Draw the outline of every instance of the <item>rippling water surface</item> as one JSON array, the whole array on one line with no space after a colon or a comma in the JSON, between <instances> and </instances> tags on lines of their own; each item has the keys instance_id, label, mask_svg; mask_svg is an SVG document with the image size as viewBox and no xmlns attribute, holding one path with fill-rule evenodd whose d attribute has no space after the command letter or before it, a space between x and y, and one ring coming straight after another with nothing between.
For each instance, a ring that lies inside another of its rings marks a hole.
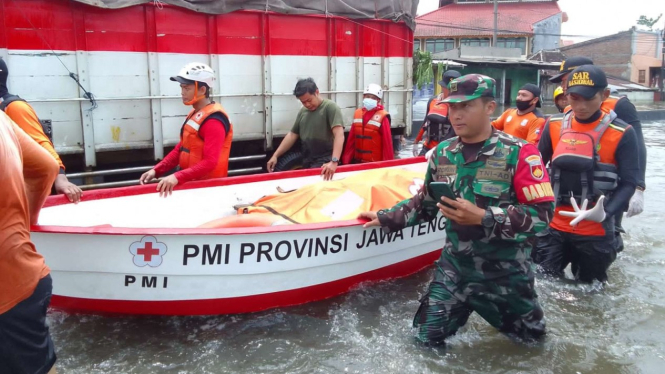
<instances>
[{"instance_id":1,"label":"rippling water surface","mask_svg":"<svg viewBox=\"0 0 665 374\"><path fill-rule=\"evenodd\" d=\"M546 313L549 334L541 344L529 345L515 343L496 331L475 314L444 349L427 349L414 344L411 321L431 275L431 269L403 279L363 286L343 296L307 305L246 315L203 317L114 317L71 315L56 311L50 313L49 320L59 356L57 367L60 373L499 373L665 373L665 165L665 122L645 124L649 161L645 211L641 216L623 220L627 231L625 251L619 255L609 272L610 282L602 289L596 285L580 285L567 281L537 280L537 288ZM401 153L410 155L408 145Z\"/></svg>"}]
</instances>

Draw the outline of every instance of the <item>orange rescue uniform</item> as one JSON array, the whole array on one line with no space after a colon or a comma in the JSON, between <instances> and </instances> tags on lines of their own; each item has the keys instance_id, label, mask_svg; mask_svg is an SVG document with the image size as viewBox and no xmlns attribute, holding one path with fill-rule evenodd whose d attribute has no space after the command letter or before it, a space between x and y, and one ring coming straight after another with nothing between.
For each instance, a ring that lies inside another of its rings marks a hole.
<instances>
[{"instance_id":1,"label":"orange rescue uniform","mask_svg":"<svg viewBox=\"0 0 665 374\"><path fill-rule=\"evenodd\" d=\"M26 102L21 100L17 100L10 103L5 109L5 113L28 135L49 153L56 160L59 165L60 169L65 170L65 166L56 151L52 142L45 133L36 113L32 107Z\"/></svg>"},{"instance_id":2,"label":"orange rescue uniform","mask_svg":"<svg viewBox=\"0 0 665 374\"><path fill-rule=\"evenodd\" d=\"M354 162L358 162L362 163L392 160L394 157L390 127L390 114L380 106L370 112L363 108L355 110L353 122L342 157L342 163L346 164Z\"/></svg>"},{"instance_id":3,"label":"orange rescue uniform","mask_svg":"<svg viewBox=\"0 0 665 374\"><path fill-rule=\"evenodd\" d=\"M447 103L440 102L445 98L441 95L430 102L429 109L424 123L416 137L414 143L419 143L423 138L427 130L428 132L428 141L422 146L427 149L433 149L444 139L449 129L444 129L443 123L448 121L448 115L449 107ZM429 123L427 117L433 114L440 120L436 123ZM438 127L435 130L434 126Z\"/></svg>"},{"instance_id":4,"label":"orange rescue uniform","mask_svg":"<svg viewBox=\"0 0 665 374\"><path fill-rule=\"evenodd\" d=\"M0 314L4 313L32 295L39 280L48 275L50 271L43 258L36 250L30 239L30 224L37 224L38 214L50 191L52 185L58 173L58 165L52 156L38 145L22 130L13 124L5 113L0 113L0 197L0 259Z\"/></svg>"},{"instance_id":5,"label":"orange rescue uniform","mask_svg":"<svg viewBox=\"0 0 665 374\"><path fill-rule=\"evenodd\" d=\"M523 115L518 114L516 107L505 111L499 118L492 122L492 125L497 129L515 137L525 140L530 143L537 144L542 130L545 123L545 119L538 109Z\"/></svg>"},{"instance_id":6,"label":"orange rescue uniform","mask_svg":"<svg viewBox=\"0 0 665 374\"><path fill-rule=\"evenodd\" d=\"M585 236L602 236L606 235L602 223L592 222L594 221L583 220L575 227L569 226L573 218L560 215L559 211L574 211L573 207L569 205L557 205L554 216L550 224L551 227L557 230ZM596 148L600 163L610 164L618 167L617 161L615 155L618 146L625 132L625 129L614 125L610 125L599 140L599 144ZM551 141L552 149L556 149L561 135L561 121L553 121L549 123L549 134ZM571 130L578 132L585 132L599 125L604 116L602 116L594 122L589 124L583 124L578 122L573 116L571 124Z\"/></svg>"},{"instance_id":7,"label":"orange rescue uniform","mask_svg":"<svg viewBox=\"0 0 665 374\"><path fill-rule=\"evenodd\" d=\"M205 107L198 111L192 110L188 116L181 130L181 143L179 159L179 165L182 170L192 167L203 159L204 141L199 134L200 127L204 124L205 120L217 113L221 113L228 118L227 114L221 105L217 103L214 103ZM233 133L232 125L230 125L225 137L216 167L202 179L206 179L224 177L228 176L228 165Z\"/></svg>"}]
</instances>

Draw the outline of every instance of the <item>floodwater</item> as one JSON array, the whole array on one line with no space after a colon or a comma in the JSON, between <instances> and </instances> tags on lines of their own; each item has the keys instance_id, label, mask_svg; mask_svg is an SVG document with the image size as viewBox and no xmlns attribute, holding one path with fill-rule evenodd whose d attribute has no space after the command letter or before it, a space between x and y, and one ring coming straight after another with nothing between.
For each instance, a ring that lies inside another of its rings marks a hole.
<instances>
[{"instance_id":1,"label":"floodwater","mask_svg":"<svg viewBox=\"0 0 665 374\"><path fill-rule=\"evenodd\" d=\"M60 373L426 373L665 373L665 231L660 220L665 216L665 169L665 121L644 125L649 157L645 213L637 217L624 219L626 247L609 270L609 282L603 289L597 285L578 285L571 281L537 279L537 287L546 315L548 334L541 343L529 345L514 342L494 329L475 314L444 349L425 348L415 344L411 321L431 275L431 269L402 279L366 285L339 297L306 305L244 315L197 317L114 317L74 315L52 310L48 318L59 359L56 366ZM411 152L408 145L401 153L408 156Z\"/></svg>"}]
</instances>

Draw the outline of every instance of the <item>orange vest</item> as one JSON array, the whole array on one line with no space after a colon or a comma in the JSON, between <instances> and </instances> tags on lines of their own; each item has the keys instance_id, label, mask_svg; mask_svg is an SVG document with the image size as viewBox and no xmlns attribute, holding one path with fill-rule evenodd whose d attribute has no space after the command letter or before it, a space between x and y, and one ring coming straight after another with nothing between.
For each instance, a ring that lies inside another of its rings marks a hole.
<instances>
[{"instance_id":1,"label":"orange vest","mask_svg":"<svg viewBox=\"0 0 665 374\"><path fill-rule=\"evenodd\" d=\"M354 114L352 129L352 133L355 134L355 143L354 159L363 162L370 162L383 161L383 146L380 128L385 117L391 118L388 112L384 110L378 110L367 123L363 123L363 117L364 113L363 109L357 109Z\"/></svg>"},{"instance_id":2,"label":"orange vest","mask_svg":"<svg viewBox=\"0 0 665 374\"><path fill-rule=\"evenodd\" d=\"M614 110L616 106L617 102L622 98L618 97L610 96L601 104L601 110L605 112L609 113L610 110Z\"/></svg>"},{"instance_id":3,"label":"orange vest","mask_svg":"<svg viewBox=\"0 0 665 374\"><path fill-rule=\"evenodd\" d=\"M449 107L447 103L443 103L439 101L433 101L430 106L430 110L427 117L433 117L439 121L429 121L426 131L427 133L428 142L425 146L430 149L435 148L447 133L448 128L443 123L449 123L447 118L448 116Z\"/></svg>"},{"instance_id":4,"label":"orange vest","mask_svg":"<svg viewBox=\"0 0 665 374\"><path fill-rule=\"evenodd\" d=\"M199 129L210 116L216 113L222 113L229 118L225 111L221 105L213 102L199 111L192 110L187 117L181 129L181 143L179 165L181 169L186 169L200 162L203 158L204 141L199 135ZM225 139L216 167L202 179L208 179L228 176L228 163L233 134L232 124L226 132Z\"/></svg>"},{"instance_id":5,"label":"orange vest","mask_svg":"<svg viewBox=\"0 0 665 374\"><path fill-rule=\"evenodd\" d=\"M429 107L430 112L437 104L438 104L443 100L444 100L443 94L444 93L440 94L433 100L431 100Z\"/></svg>"},{"instance_id":6,"label":"orange vest","mask_svg":"<svg viewBox=\"0 0 665 374\"><path fill-rule=\"evenodd\" d=\"M592 124L582 124L578 122L573 118L569 119L570 123L566 127L571 130L583 133L589 133L591 137L600 136L598 143L595 148L597 153L597 168L606 168L604 174L612 167L617 168L617 162L614 155L624 133L626 128L612 122L604 132L600 133L596 133L603 120L607 120L605 116L601 116L599 120ZM570 205L561 205L557 203L555 214L550 224L552 228L562 231L587 236L601 236L606 235L602 223L599 223L583 220L575 227L570 226L571 217L566 217L559 214L559 211L574 211ZM550 136L552 143L552 149L556 150L562 135L566 130L562 131L562 122L567 120L565 117L563 121L552 121L549 126ZM606 192L611 188L596 186L600 189ZM593 202L589 201L591 207ZM567 117L573 114L568 113ZM558 182L554 180L554 185ZM578 204L583 204L579 200Z\"/></svg>"}]
</instances>

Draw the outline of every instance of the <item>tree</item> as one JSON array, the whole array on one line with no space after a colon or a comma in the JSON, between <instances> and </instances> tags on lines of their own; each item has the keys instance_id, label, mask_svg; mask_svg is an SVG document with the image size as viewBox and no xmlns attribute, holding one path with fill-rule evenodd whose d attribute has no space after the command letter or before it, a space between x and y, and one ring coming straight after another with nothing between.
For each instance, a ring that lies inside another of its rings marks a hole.
<instances>
[{"instance_id":1,"label":"tree","mask_svg":"<svg viewBox=\"0 0 665 374\"><path fill-rule=\"evenodd\" d=\"M419 89L428 84L433 82L437 82L441 80L443 72L446 70L447 66L442 63L438 63L437 66L436 73L434 72L432 54L428 51L422 51L418 50L414 51L413 60L413 84Z\"/></svg>"},{"instance_id":2,"label":"tree","mask_svg":"<svg viewBox=\"0 0 665 374\"><path fill-rule=\"evenodd\" d=\"M641 15L639 19L637 21L637 25L645 26L651 31L653 30L653 26L661 19L662 15L662 13L656 18L649 18L644 15Z\"/></svg>"},{"instance_id":3,"label":"tree","mask_svg":"<svg viewBox=\"0 0 665 374\"><path fill-rule=\"evenodd\" d=\"M418 50L414 51L413 60L413 83L419 90L423 86L431 83L434 77L432 65L432 59L430 51L422 51Z\"/></svg>"}]
</instances>

